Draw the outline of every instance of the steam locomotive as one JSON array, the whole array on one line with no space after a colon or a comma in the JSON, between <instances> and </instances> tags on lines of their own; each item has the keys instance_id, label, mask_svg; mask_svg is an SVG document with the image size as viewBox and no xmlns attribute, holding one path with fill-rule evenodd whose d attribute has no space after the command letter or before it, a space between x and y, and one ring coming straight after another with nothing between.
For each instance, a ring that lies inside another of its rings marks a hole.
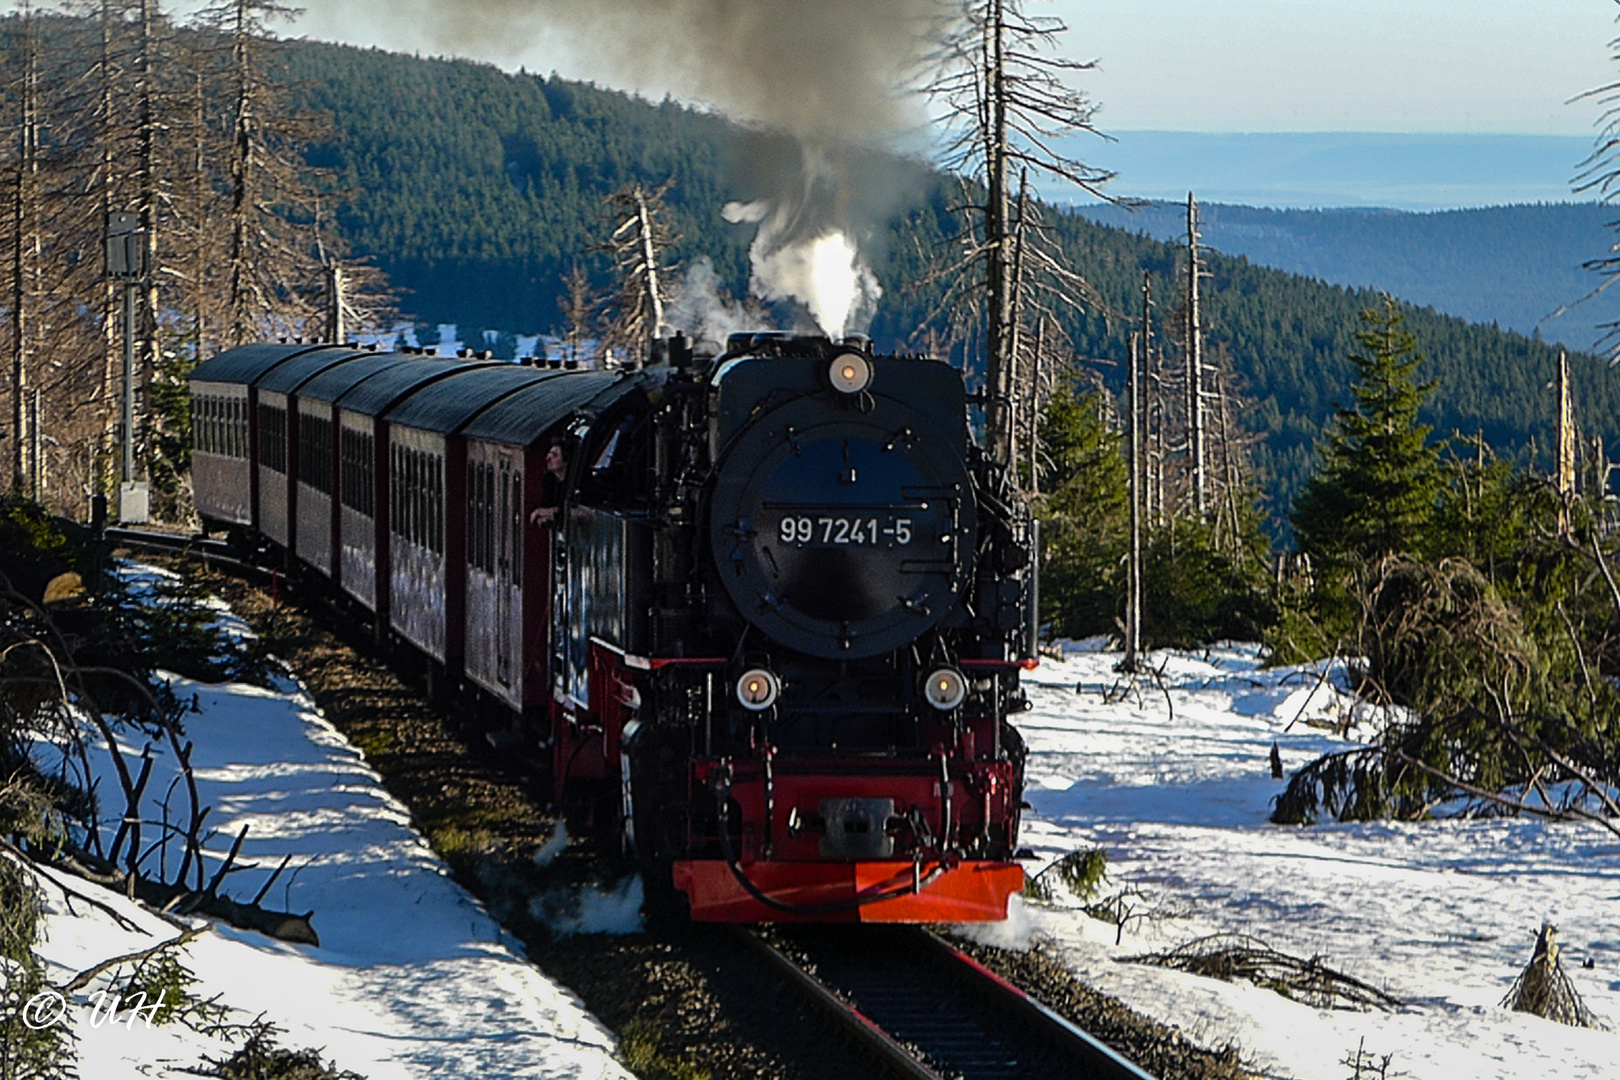
<instances>
[{"instance_id":1,"label":"steam locomotive","mask_svg":"<svg viewBox=\"0 0 1620 1080\"><path fill-rule=\"evenodd\" d=\"M616 371L374 352L327 345L249 345L207 360L192 373L195 501L207 529L229 531L331 585L382 632L420 654L434 683L478 696L494 742L545 761L558 804L605 795L615 805L652 899L682 907L697 921L976 921L1000 919L1024 878L1015 860L1025 749L1008 716L1027 707L1018 680L1033 655L1032 521L1003 473L972 442L962 374L933 358L875 355L866 340L759 333L733 335L719 355L701 355L680 334L659 343L646 367Z\"/></svg>"}]
</instances>

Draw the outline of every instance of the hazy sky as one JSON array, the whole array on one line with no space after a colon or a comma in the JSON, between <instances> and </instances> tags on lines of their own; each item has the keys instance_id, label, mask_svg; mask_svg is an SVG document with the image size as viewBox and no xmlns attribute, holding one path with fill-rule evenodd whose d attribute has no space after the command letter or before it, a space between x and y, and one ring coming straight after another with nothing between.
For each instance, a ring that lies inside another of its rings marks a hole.
<instances>
[{"instance_id":1,"label":"hazy sky","mask_svg":"<svg viewBox=\"0 0 1620 1080\"><path fill-rule=\"evenodd\" d=\"M1620 77L1608 58L1608 42L1618 34L1612 0L1031 0L1029 12L1058 14L1070 25L1066 50L1077 58L1099 60L1100 70L1081 77L1079 84L1103 105L1098 124L1105 130L1158 129L1216 132L1327 131L1591 134L1599 109L1592 100L1565 104L1583 91ZM517 30L497 45L450 44L430 31L423 0L358 5L354 0L304 0L305 14L287 32L411 52L470 55L509 67L586 79L659 97L669 87L656 74L589 57L562 37L533 28Z\"/></svg>"}]
</instances>

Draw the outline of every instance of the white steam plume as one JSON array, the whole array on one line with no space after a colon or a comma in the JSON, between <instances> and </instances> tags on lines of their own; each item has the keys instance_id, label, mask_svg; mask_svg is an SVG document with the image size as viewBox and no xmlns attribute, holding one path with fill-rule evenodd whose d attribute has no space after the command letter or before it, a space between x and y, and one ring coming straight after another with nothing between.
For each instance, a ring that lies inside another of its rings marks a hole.
<instances>
[{"instance_id":1,"label":"white steam plume","mask_svg":"<svg viewBox=\"0 0 1620 1080\"><path fill-rule=\"evenodd\" d=\"M676 282L666 310L666 321L672 326L683 329L694 342L703 341L723 346L730 334L771 328L769 315L756 304L740 303L730 297L708 256L701 256L692 262Z\"/></svg>"},{"instance_id":2,"label":"white steam plume","mask_svg":"<svg viewBox=\"0 0 1620 1080\"><path fill-rule=\"evenodd\" d=\"M823 332L836 338L867 324L883 292L869 266L862 260L854 238L835 226L818 236L793 235L790 207L761 199L748 203L728 203L722 212L727 221L759 225L750 249L751 291L768 300L796 299L803 302Z\"/></svg>"}]
</instances>

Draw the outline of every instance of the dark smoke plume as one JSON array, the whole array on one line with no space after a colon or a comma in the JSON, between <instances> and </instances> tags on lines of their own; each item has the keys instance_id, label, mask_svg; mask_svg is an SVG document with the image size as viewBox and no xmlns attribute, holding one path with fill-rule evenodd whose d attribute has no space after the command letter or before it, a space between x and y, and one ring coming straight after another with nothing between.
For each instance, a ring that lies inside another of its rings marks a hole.
<instances>
[{"instance_id":1,"label":"dark smoke plume","mask_svg":"<svg viewBox=\"0 0 1620 1080\"><path fill-rule=\"evenodd\" d=\"M948 0L405 0L423 12L431 34L446 48L495 48L514 56L539 43L565 43L571 54L605 65L627 82L658 85L683 98L707 104L762 133L745 151L737 201L726 208L729 220L757 223L751 289L766 299L799 299L827 333L838 335L865 325L881 292L869 267L871 238L904 195L901 170L874 149L908 141L921 119L904 90L914 81L944 19L955 9Z\"/></svg>"}]
</instances>

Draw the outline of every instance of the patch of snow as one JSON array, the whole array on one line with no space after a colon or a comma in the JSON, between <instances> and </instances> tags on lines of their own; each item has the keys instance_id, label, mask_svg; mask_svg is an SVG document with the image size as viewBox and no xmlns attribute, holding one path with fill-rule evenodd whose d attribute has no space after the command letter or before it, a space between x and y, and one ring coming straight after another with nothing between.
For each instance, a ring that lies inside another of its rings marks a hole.
<instances>
[{"instance_id":1,"label":"patch of snow","mask_svg":"<svg viewBox=\"0 0 1620 1080\"><path fill-rule=\"evenodd\" d=\"M1025 679L1034 708L1018 724L1029 746L1026 826L1020 839L1041 857L1033 872L1074 850L1101 845L1110 856L1104 895L1126 889L1124 931L1065 905L1019 905L1033 932L1083 980L1214 1048L1233 1043L1265 1074L1309 1080L1344 1080L1347 1056L1363 1043L1369 1055L1393 1054L1389 1073L1417 1080L1559 1078L1589 1080L1620 1076L1620 1034L1565 1027L1498 1006L1531 954L1535 931L1544 919L1559 925L1565 966L1589 1008L1613 1024L1620 1015L1620 839L1590 826L1511 818L1285 827L1268 824L1271 803L1286 783L1271 778L1269 756L1274 741L1290 773L1323 753L1355 745L1336 733L1375 721L1350 695L1344 665L1266 668L1258 646L1230 643L1196 653L1158 652L1147 659L1162 675L1127 680L1114 670L1119 658L1100 642L1064 643L1061 660L1046 660ZM1245 933L1379 987L1404 1001L1395 1012L1316 1009L1267 990L1120 960L1217 933Z\"/></svg>"},{"instance_id":2,"label":"patch of snow","mask_svg":"<svg viewBox=\"0 0 1620 1080\"><path fill-rule=\"evenodd\" d=\"M182 960L201 981L193 992L204 998L217 993L242 1022L260 1014L283 1030L281 1045L318 1048L324 1057L373 1080L628 1077L614 1059L615 1041L574 996L521 958L521 947L460 887L410 824L410 815L294 682L271 691L239 685L208 685L170 676L171 687L182 701L195 694L201 712L185 720L203 805L213 806L206 876L211 876L244 825L249 831L224 891L248 900L286 855L293 858L263 903L295 912L313 911L320 947L292 945L217 924L187 946ZM203 1057L227 1057L233 1048L178 1026L94 1025L82 993L73 1011L81 1074L99 1080L182 1076ZM103 912L47 886L47 938L41 950L57 983L104 958L152 946L177 931L113 893L64 877L71 889L92 894L147 932L129 932ZM151 746L156 763L145 817L161 820L160 801L178 771L165 745Z\"/></svg>"}]
</instances>

